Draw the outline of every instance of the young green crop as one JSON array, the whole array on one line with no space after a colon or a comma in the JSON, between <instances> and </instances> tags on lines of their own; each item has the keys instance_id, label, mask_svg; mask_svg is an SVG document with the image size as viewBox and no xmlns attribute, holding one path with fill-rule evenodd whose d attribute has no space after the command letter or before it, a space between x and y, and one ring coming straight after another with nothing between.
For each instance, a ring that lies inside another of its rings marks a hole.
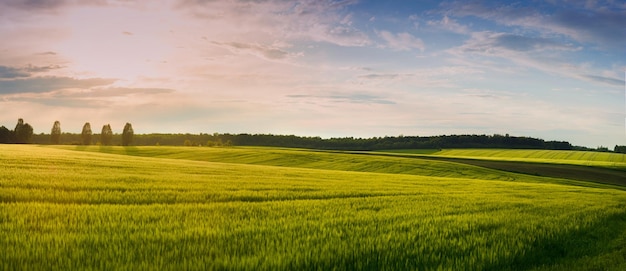
<instances>
[{"instance_id":1,"label":"young green crop","mask_svg":"<svg viewBox=\"0 0 626 271\"><path fill-rule=\"evenodd\" d=\"M429 155L449 157L479 159L487 159L513 161L566 164L596 166L601 166L626 169L626 154L601 152L583 151L557 150L523 150L501 149L452 149L429 153ZM423 150L391 150L385 152L396 153L410 154L412 153L422 155Z\"/></svg>"},{"instance_id":2,"label":"young green crop","mask_svg":"<svg viewBox=\"0 0 626 271\"><path fill-rule=\"evenodd\" d=\"M233 154L233 161L211 162L71 151L33 146L0 146L0 248L0 270L11 270L333 270L514 270L536 268L618 269L625 266L626 191L544 183L545 179L519 178L514 182L498 177L498 171L489 171L490 181L475 175L484 172L473 166L449 175L437 171L451 171L453 165L433 163L432 167L406 174L345 171L354 169L345 154L332 158L331 154L302 151L302 157L285 150L265 149L273 164L308 158L313 163L329 169L244 164L231 162L244 159L237 149L222 149L222 157ZM358 165L375 164L376 157L351 156ZM113 148L117 151L142 152L160 152L156 149ZM189 148L166 148L164 152L186 153ZM380 163L391 164L383 158Z\"/></svg>"}]
</instances>

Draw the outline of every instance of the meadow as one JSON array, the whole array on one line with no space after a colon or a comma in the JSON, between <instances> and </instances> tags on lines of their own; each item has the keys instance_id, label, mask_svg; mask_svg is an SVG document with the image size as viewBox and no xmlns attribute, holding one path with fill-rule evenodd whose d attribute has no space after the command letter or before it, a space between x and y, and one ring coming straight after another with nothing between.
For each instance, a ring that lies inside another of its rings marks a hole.
<instances>
[{"instance_id":1,"label":"meadow","mask_svg":"<svg viewBox=\"0 0 626 271\"><path fill-rule=\"evenodd\" d=\"M454 162L384 156L272 148L129 147L0 145L0 270L482 270L626 270L626 191L615 186L508 172Z\"/></svg>"},{"instance_id":2,"label":"meadow","mask_svg":"<svg viewBox=\"0 0 626 271\"><path fill-rule=\"evenodd\" d=\"M566 150L535 150L513 149L445 149L443 150L431 150L427 151L421 150L392 150L384 152L423 155L429 155L447 157L478 159L513 161L543 163L564 164L606 167L626 170L626 154L605 152L580 151Z\"/></svg>"}]
</instances>

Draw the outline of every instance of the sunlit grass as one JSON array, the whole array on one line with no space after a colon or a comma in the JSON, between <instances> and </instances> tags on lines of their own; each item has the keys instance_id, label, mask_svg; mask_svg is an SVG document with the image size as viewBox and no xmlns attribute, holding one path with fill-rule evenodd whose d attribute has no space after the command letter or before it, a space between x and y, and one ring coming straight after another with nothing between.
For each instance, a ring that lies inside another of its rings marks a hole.
<instances>
[{"instance_id":1,"label":"sunlit grass","mask_svg":"<svg viewBox=\"0 0 626 271\"><path fill-rule=\"evenodd\" d=\"M515 161L566 164L608 167L626 169L626 154L603 152L581 151L557 150L523 150L501 149L451 149L434 152L428 152L426 153L422 150L391 150L383 152L409 154L425 155L423 154L438 156L462 158L499 160L506 161Z\"/></svg>"},{"instance_id":2,"label":"sunlit grass","mask_svg":"<svg viewBox=\"0 0 626 271\"><path fill-rule=\"evenodd\" d=\"M394 159L377 157L273 149L147 148L110 148L105 151L150 156L145 157L89 152L81 152L32 146L0 146L0 245L5 251L0 254L0 269L99 270L215 270L360 270L504 270L566 268L618 270L625 265L626 191L564 185L541 178L506 173L469 166L453 173L454 163L420 161L420 169L409 170L411 163L385 172L384 166L370 172L359 169L377 162L392 166ZM484 172L489 180L479 178Z\"/></svg>"}]
</instances>

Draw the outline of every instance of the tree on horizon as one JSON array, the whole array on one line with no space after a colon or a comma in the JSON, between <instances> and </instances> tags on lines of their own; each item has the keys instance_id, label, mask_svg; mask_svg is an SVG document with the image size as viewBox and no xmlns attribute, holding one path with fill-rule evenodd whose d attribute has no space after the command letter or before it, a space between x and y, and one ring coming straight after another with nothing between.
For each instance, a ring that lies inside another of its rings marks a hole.
<instances>
[{"instance_id":1,"label":"tree on horizon","mask_svg":"<svg viewBox=\"0 0 626 271\"><path fill-rule=\"evenodd\" d=\"M32 137L33 133L33 128L21 118L19 118L15 128L13 132L14 138L14 142L20 144L24 144L29 143Z\"/></svg>"},{"instance_id":2,"label":"tree on horizon","mask_svg":"<svg viewBox=\"0 0 626 271\"><path fill-rule=\"evenodd\" d=\"M113 134L110 124L107 124L102 127L102 130L100 135L101 139L100 140L102 145L111 145Z\"/></svg>"},{"instance_id":3,"label":"tree on horizon","mask_svg":"<svg viewBox=\"0 0 626 271\"><path fill-rule=\"evenodd\" d=\"M127 146L131 144L133 140L134 132L131 124L130 123L126 123L123 129L122 138L122 144L123 146Z\"/></svg>"},{"instance_id":4,"label":"tree on horizon","mask_svg":"<svg viewBox=\"0 0 626 271\"><path fill-rule=\"evenodd\" d=\"M51 130L51 144L60 144L61 129L59 121L55 121Z\"/></svg>"},{"instance_id":5,"label":"tree on horizon","mask_svg":"<svg viewBox=\"0 0 626 271\"><path fill-rule=\"evenodd\" d=\"M81 137L83 145L90 145L92 141L92 131L89 122L86 122L83 127L81 135Z\"/></svg>"},{"instance_id":6,"label":"tree on horizon","mask_svg":"<svg viewBox=\"0 0 626 271\"><path fill-rule=\"evenodd\" d=\"M11 143L11 135L12 133L9 129L4 126L0 126L0 143Z\"/></svg>"}]
</instances>

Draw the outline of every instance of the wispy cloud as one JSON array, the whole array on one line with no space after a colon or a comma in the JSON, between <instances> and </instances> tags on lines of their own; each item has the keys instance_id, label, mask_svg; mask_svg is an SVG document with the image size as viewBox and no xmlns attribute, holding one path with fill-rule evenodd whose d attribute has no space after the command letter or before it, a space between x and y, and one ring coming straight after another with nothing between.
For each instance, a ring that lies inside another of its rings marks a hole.
<instances>
[{"instance_id":1,"label":"wispy cloud","mask_svg":"<svg viewBox=\"0 0 626 271\"><path fill-rule=\"evenodd\" d=\"M358 78L376 80L390 80L398 78L402 76L401 74L381 74L372 73L364 75L359 75Z\"/></svg>"},{"instance_id":2,"label":"wispy cloud","mask_svg":"<svg viewBox=\"0 0 626 271\"><path fill-rule=\"evenodd\" d=\"M63 68L62 66L58 65L36 66L29 64L27 66L19 68L18 67L2 66L0 64L0 79L25 78L29 77L36 73L43 73L54 70Z\"/></svg>"},{"instance_id":3,"label":"wispy cloud","mask_svg":"<svg viewBox=\"0 0 626 271\"><path fill-rule=\"evenodd\" d=\"M410 34L405 32L395 34L388 31L379 31L378 33L379 37L385 41L385 46L394 50L405 51L409 51L415 49L422 51L425 49L424 43L421 39L417 38Z\"/></svg>"},{"instance_id":4,"label":"wispy cloud","mask_svg":"<svg viewBox=\"0 0 626 271\"><path fill-rule=\"evenodd\" d=\"M137 95L147 95L151 96L161 94L170 94L176 91L172 89L162 88L139 88L117 87L98 87L87 90L71 91L58 93L53 96L61 98L66 97L79 97L96 98L117 97L121 97Z\"/></svg>"},{"instance_id":5,"label":"wispy cloud","mask_svg":"<svg viewBox=\"0 0 626 271\"><path fill-rule=\"evenodd\" d=\"M318 95L296 94L287 95L286 97L294 99L302 99L310 101L313 100L326 100L330 101L334 103L344 103L367 104L397 104L390 100L377 96L365 94L355 93L351 94L347 94L339 95L341 94Z\"/></svg>"},{"instance_id":6,"label":"wispy cloud","mask_svg":"<svg viewBox=\"0 0 626 271\"><path fill-rule=\"evenodd\" d=\"M626 8L613 1L607 1L602 4L605 8L590 9L585 7L590 1L570 2L557 1L551 5L549 1L541 4L549 7L538 6L533 8L516 4L494 6L478 2L467 3L463 2L456 2L446 6L451 15L459 17L473 16L493 21L506 26L517 26L547 33L564 35L579 42L595 44L602 47L607 46L618 48L626 47L626 28L622 27L626 24ZM555 7L560 7L555 13Z\"/></svg>"},{"instance_id":7,"label":"wispy cloud","mask_svg":"<svg viewBox=\"0 0 626 271\"><path fill-rule=\"evenodd\" d=\"M624 86L625 84L624 80L623 79L619 79L601 76L593 75L580 75L583 77L589 79L593 81L604 83L611 85L618 86Z\"/></svg>"},{"instance_id":8,"label":"wispy cloud","mask_svg":"<svg viewBox=\"0 0 626 271\"><path fill-rule=\"evenodd\" d=\"M59 65L52 65L52 64L44 66L37 66L29 64L24 68L22 69L30 73L44 73L50 71L64 68L63 66Z\"/></svg>"},{"instance_id":9,"label":"wispy cloud","mask_svg":"<svg viewBox=\"0 0 626 271\"><path fill-rule=\"evenodd\" d=\"M243 37L247 37L251 40L270 42L277 39L285 39L295 41L304 40L318 42L325 42L342 46L363 46L370 43L369 37L353 25L346 7L353 5L358 1L280 1L276 0L262 1L209 1L185 0L177 2L177 8L184 11L198 19L203 20L209 25L218 26L224 31L229 31L233 33L241 33Z\"/></svg>"},{"instance_id":10,"label":"wispy cloud","mask_svg":"<svg viewBox=\"0 0 626 271\"><path fill-rule=\"evenodd\" d=\"M537 52L550 50L561 51L572 51L581 49L569 44L564 44L550 39L534 37L529 37L520 35L505 33L498 33L486 31L487 32L476 32L471 35L471 39L466 42L460 49L465 52L473 52L489 54L496 54L504 51L527 52Z\"/></svg>"},{"instance_id":11,"label":"wispy cloud","mask_svg":"<svg viewBox=\"0 0 626 271\"><path fill-rule=\"evenodd\" d=\"M268 60L280 60L285 59L290 57L294 57L298 55L297 53L290 53L286 51L281 48L273 46L268 46L250 43L232 42L218 42L214 41L213 44L226 48L235 53L239 54L244 53L252 55Z\"/></svg>"},{"instance_id":12,"label":"wispy cloud","mask_svg":"<svg viewBox=\"0 0 626 271\"><path fill-rule=\"evenodd\" d=\"M67 77L32 77L34 78L7 80L0 81L0 95L6 94L23 93L39 93L50 92L56 90L72 88L88 88L113 84L117 79L97 78L79 79Z\"/></svg>"},{"instance_id":13,"label":"wispy cloud","mask_svg":"<svg viewBox=\"0 0 626 271\"><path fill-rule=\"evenodd\" d=\"M465 59L465 64L479 66L501 72L507 69L507 63L514 62L518 72L524 68L532 68L550 74L556 74L578 80L615 86L622 86L623 81L611 77L594 75L598 73L583 63L578 63L568 57L571 53L582 50L583 48L552 39L537 37L528 37L514 34L484 31L472 33L471 37L461 46L447 50L455 57L454 61L461 61ZM488 57L492 59L479 59L471 58L476 55ZM494 58L507 61L505 62L492 62Z\"/></svg>"},{"instance_id":14,"label":"wispy cloud","mask_svg":"<svg viewBox=\"0 0 626 271\"><path fill-rule=\"evenodd\" d=\"M9 78L9 79L13 78L17 78L28 77L30 74L26 72L22 69L12 67L4 66L0 66L0 79L5 78Z\"/></svg>"},{"instance_id":15,"label":"wispy cloud","mask_svg":"<svg viewBox=\"0 0 626 271\"><path fill-rule=\"evenodd\" d=\"M5 0L3 2L4 6L17 9L30 10L35 10L39 11L44 10L54 10L65 5L68 2L65 0L30 0L26 1L22 0Z\"/></svg>"},{"instance_id":16,"label":"wispy cloud","mask_svg":"<svg viewBox=\"0 0 626 271\"><path fill-rule=\"evenodd\" d=\"M468 34L471 32L469 27L465 25L463 25L459 23L455 20L449 17L447 16L449 15L444 15L441 20L429 20L427 23L428 25L456 33L461 34Z\"/></svg>"}]
</instances>

